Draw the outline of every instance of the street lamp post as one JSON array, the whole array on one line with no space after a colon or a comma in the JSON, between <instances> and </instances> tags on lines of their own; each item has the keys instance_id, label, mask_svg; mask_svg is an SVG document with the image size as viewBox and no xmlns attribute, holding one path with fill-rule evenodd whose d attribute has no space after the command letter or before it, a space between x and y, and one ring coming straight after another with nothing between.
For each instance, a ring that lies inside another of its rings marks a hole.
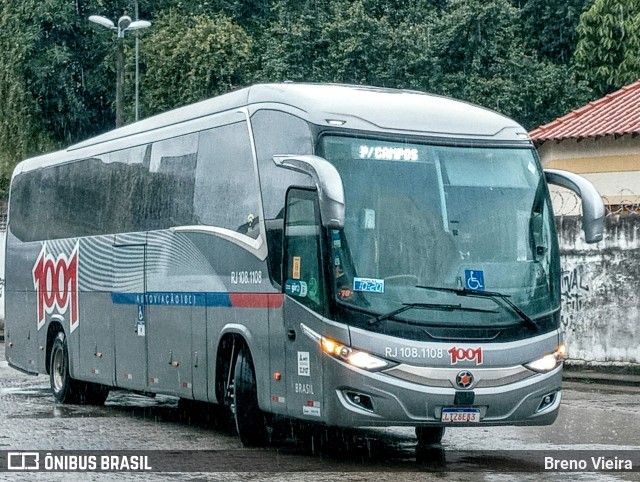
<instances>
[{"instance_id":1,"label":"street lamp post","mask_svg":"<svg viewBox=\"0 0 640 482\"><path fill-rule=\"evenodd\" d=\"M121 127L124 123L124 111L123 107L124 89L124 40L125 32L151 27L150 21L140 20L132 21L130 17L125 15L118 20L117 26L110 20L102 16L94 15L89 17L89 20L104 27L117 31L116 68L116 127ZM138 111L138 106L137 89L136 92L136 114Z\"/></svg>"}]
</instances>

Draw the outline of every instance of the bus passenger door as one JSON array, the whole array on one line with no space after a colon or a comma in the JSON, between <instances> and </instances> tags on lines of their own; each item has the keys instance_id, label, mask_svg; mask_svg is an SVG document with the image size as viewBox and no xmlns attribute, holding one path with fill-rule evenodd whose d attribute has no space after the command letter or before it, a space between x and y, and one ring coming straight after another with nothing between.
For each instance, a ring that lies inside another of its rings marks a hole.
<instances>
[{"instance_id":1,"label":"bus passenger door","mask_svg":"<svg viewBox=\"0 0 640 482\"><path fill-rule=\"evenodd\" d=\"M117 235L114 242L114 283L112 296L115 352L115 376L116 386L129 389L144 390L148 387L147 358L146 314L146 233L129 235Z\"/></svg>"},{"instance_id":2,"label":"bus passenger door","mask_svg":"<svg viewBox=\"0 0 640 482\"><path fill-rule=\"evenodd\" d=\"M287 392L286 398L289 415L299 418L318 421L322 415L322 358L319 339L312 334L322 332L322 316L327 306L321 250L322 233L316 190L298 189L291 188L287 195L287 209L285 217L285 239L284 280L285 288L284 305L285 345Z\"/></svg>"}]
</instances>

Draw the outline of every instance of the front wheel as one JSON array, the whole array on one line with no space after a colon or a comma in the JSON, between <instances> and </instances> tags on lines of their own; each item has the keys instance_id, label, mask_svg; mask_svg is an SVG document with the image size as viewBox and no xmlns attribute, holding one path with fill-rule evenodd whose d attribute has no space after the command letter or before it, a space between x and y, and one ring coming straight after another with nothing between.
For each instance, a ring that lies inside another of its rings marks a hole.
<instances>
[{"instance_id":1,"label":"front wheel","mask_svg":"<svg viewBox=\"0 0 640 482\"><path fill-rule=\"evenodd\" d=\"M84 382L73 379L70 375L68 349L66 337L63 332L59 332L56 336L52 345L50 357L50 385L55 399L59 402L65 404L85 404L100 405L104 404L109 392L108 387L88 382Z\"/></svg>"},{"instance_id":2,"label":"front wheel","mask_svg":"<svg viewBox=\"0 0 640 482\"><path fill-rule=\"evenodd\" d=\"M420 446L440 444L444 435L445 431L445 427L416 427L415 431L418 442Z\"/></svg>"},{"instance_id":3,"label":"front wheel","mask_svg":"<svg viewBox=\"0 0 640 482\"><path fill-rule=\"evenodd\" d=\"M268 435L265 415L260 409L258 404L257 395L256 378L251 356L247 348L243 347L240 351L236 360L234 373L233 390L233 409L236 426L241 442L246 446L258 447L266 445L268 441Z\"/></svg>"}]
</instances>

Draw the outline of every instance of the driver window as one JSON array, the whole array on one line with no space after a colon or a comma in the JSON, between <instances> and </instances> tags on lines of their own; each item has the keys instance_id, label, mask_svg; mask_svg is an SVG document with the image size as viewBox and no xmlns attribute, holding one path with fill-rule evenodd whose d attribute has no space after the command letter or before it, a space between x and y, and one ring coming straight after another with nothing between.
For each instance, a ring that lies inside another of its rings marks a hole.
<instances>
[{"instance_id":1,"label":"driver window","mask_svg":"<svg viewBox=\"0 0 640 482\"><path fill-rule=\"evenodd\" d=\"M291 296L306 306L320 314L324 314L325 302L324 278L321 266L321 226L316 192L312 190L292 189L288 191L285 224L286 264L285 293Z\"/></svg>"}]
</instances>

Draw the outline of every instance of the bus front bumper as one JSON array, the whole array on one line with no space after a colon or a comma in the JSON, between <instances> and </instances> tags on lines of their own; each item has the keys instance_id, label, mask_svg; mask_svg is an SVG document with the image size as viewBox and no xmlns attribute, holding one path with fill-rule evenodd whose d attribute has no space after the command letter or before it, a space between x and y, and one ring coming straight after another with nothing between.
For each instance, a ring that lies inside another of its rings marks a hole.
<instances>
[{"instance_id":1,"label":"bus front bumper","mask_svg":"<svg viewBox=\"0 0 640 482\"><path fill-rule=\"evenodd\" d=\"M481 380L486 373L491 372L494 379L492 386L471 386L467 389L455 389L452 382L448 386L435 386L399 378L384 372L367 372L334 360L328 360L330 366L324 373L326 387L333 386L336 390L324 392L324 415L331 425L342 427L367 426L426 426L431 425L466 426L531 425L551 425L557 417L561 399L562 365L547 373L529 372L516 381L510 374L520 367L469 370ZM475 421L449 422L443 420L443 408L445 413L455 411L472 413ZM504 369L506 383L500 384L499 372Z\"/></svg>"}]
</instances>

